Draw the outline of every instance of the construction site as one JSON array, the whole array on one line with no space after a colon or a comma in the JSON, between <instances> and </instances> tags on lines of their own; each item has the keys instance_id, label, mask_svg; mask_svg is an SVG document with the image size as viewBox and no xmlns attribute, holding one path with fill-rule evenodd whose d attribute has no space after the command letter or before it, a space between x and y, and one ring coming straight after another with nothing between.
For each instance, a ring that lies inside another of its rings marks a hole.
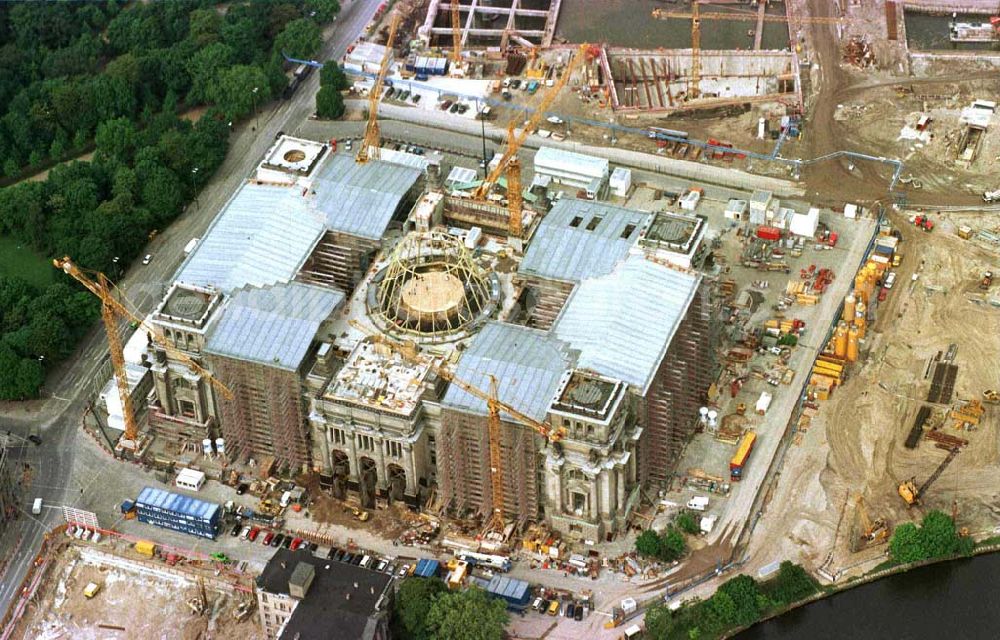
<instances>
[{"instance_id":1,"label":"construction site","mask_svg":"<svg viewBox=\"0 0 1000 640\"><path fill-rule=\"evenodd\" d=\"M17 637L146 637L171 627L184 637L273 637L281 622L253 612L262 593L296 594L310 569L271 560L286 551L374 557L366 572L404 577L420 556L451 556L450 586L488 582L499 571L572 598L584 580L594 580L587 607L607 614L584 622L591 638L626 621L622 597L678 595L737 565L763 575L779 559L792 559L832 584L881 563L892 529L933 508L951 513L966 536L992 536L998 506L1000 299L992 280L1000 262L1000 229L979 211L907 207L907 197L958 191L965 203L991 202L990 164L999 152L992 76L896 79L894 64L937 65L907 57L903 8L880 2L882 21L871 27L870 7L851 4L815 17L798 1L720 11L706 6L642 7L642 20L682 28L690 46L646 47L560 41L557 30L561 2L429 1L383 5L342 61L352 83L346 94L362 136L281 133L190 248L145 315L106 278L62 257L54 265L100 300L110 358L82 424L104 454L138 475L94 508L89 541L62 529L51 535L21 606ZM645 529L663 530L684 512L697 516L687 555L672 565L635 556L635 536ZM382 129L388 119L474 137L471 152L387 140ZM747 25L748 49L702 49L701 31L718 20ZM149 616L133 616L120 604L137 581L151 594ZM782 30L786 47L765 49L764 25ZM385 608L371 585L373 619ZM197 535L196 551L180 550Z\"/></svg>"}]
</instances>

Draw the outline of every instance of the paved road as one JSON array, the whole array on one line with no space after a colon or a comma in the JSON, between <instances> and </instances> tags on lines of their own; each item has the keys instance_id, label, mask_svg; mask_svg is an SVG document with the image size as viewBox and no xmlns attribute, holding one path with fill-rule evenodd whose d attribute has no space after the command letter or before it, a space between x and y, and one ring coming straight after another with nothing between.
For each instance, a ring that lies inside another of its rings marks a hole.
<instances>
[{"instance_id":1,"label":"paved road","mask_svg":"<svg viewBox=\"0 0 1000 640\"><path fill-rule=\"evenodd\" d=\"M0 610L8 609L46 530L61 522L61 510L54 506L82 502L90 506L103 495L109 505L132 492L132 487L100 482L102 467L110 464L106 457L88 456L76 461L75 451L86 442L77 425L93 386L105 382L97 374L107 364L106 340L100 327L96 325L64 369L49 378L45 390L50 399L32 414L20 418L0 417L0 434L9 431L22 438L33 432L40 435L44 442L39 448L29 444L12 449L13 459L18 463L28 462L32 469L32 479L24 494L26 515L10 524L0 542L0 557L13 556L0 581ZM193 237L200 237L240 183L246 179L280 131L292 131L312 114L320 74L312 74L291 99L264 107L258 117L234 128L227 157L207 187L178 219L149 243L145 252L154 255L150 266L137 265L118 283L141 314L147 314L154 308L183 258L183 246ZM373 16L381 0L349 0L342 3L342 11L334 25L327 30L324 47L318 59L340 59ZM30 515L31 501L41 496L48 507L37 518ZM137 470L130 475L138 488L146 478Z\"/></svg>"}]
</instances>

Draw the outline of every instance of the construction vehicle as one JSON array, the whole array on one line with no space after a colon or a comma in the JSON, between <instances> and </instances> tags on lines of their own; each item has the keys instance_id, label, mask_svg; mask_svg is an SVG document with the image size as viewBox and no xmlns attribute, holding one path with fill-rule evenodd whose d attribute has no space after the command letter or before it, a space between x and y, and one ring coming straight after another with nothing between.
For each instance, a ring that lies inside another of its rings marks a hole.
<instances>
[{"instance_id":1,"label":"construction vehicle","mask_svg":"<svg viewBox=\"0 0 1000 640\"><path fill-rule=\"evenodd\" d=\"M505 413L515 421L532 429L551 443L555 443L564 438L567 432L564 427L556 427L534 419L499 399L498 394L498 382L495 376L487 374L490 385L489 393L478 387L455 376L453 371L445 364L441 364L434 360L422 360L416 349L416 345L411 342L399 342L382 334L372 332L355 320L350 323L368 336L375 342L386 346L401 355L405 359L416 364L427 364L442 379L456 386L476 398L485 402L488 410L488 432L492 513L484 529L484 534L501 532L505 526L504 517L505 492L503 482L503 466L501 442L502 430L501 412Z\"/></svg>"},{"instance_id":2,"label":"construction vehicle","mask_svg":"<svg viewBox=\"0 0 1000 640\"><path fill-rule=\"evenodd\" d=\"M356 508L352 508L352 514L357 520L361 522L365 522L369 519L370 515L367 511L364 511Z\"/></svg>"},{"instance_id":3,"label":"construction vehicle","mask_svg":"<svg viewBox=\"0 0 1000 640\"><path fill-rule=\"evenodd\" d=\"M101 589L101 585L93 582L89 582L85 587L83 591L84 596L89 599L94 598Z\"/></svg>"},{"instance_id":4,"label":"construction vehicle","mask_svg":"<svg viewBox=\"0 0 1000 640\"><path fill-rule=\"evenodd\" d=\"M860 522L860 538L862 543L879 543L887 539L889 532L888 526L884 519L878 518L872 521L864 505L863 498L860 492L856 497L857 512Z\"/></svg>"},{"instance_id":5,"label":"construction vehicle","mask_svg":"<svg viewBox=\"0 0 1000 640\"><path fill-rule=\"evenodd\" d=\"M516 124L514 120L509 121L506 147L499 161L473 193L473 198L479 201L486 201L495 185L504 174L507 179L507 195L509 215L508 224L510 236L519 238L523 231L520 165L516 155L528 137L546 116L545 112L568 82L573 72L587 54L590 45L582 44L564 68L562 75L546 93L530 118L524 124L519 135L515 133Z\"/></svg>"},{"instance_id":6,"label":"construction vehicle","mask_svg":"<svg viewBox=\"0 0 1000 640\"><path fill-rule=\"evenodd\" d=\"M959 453L961 448L954 447L926 481L918 488L915 484L915 479L912 478L899 484L898 489L898 493L907 505L911 507L920 503L921 499L928 489L938 478Z\"/></svg>"},{"instance_id":7,"label":"construction vehicle","mask_svg":"<svg viewBox=\"0 0 1000 640\"><path fill-rule=\"evenodd\" d=\"M956 408L951 411L949 416L954 422L954 427L960 429L968 427L974 427L978 425L986 409L978 399L972 399L964 405Z\"/></svg>"},{"instance_id":8,"label":"construction vehicle","mask_svg":"<svg viewBox=\"0 0 1000 640\"><path fill-rule=\"evenodd\" d=\"M989 389L982 392L983 402L989 404L1000 404L1000 391Z\"/></svg>"},{"instance_id":9,"label":"construction vehicle","mask_svg":"<svg viewBox=\"0 0 1000 640\"><path fill-rule=\"evenodd\" d=\"M697 99L700 95L701 68L700 51L701 20L730 20L760 22L790 22L788 16L770 15L763 13L744 13L700 12L699 0L693 0L691 4L691 12L673 11L668 11L657 8L653 9L651 14L654 19L691 19L692 58L691 71L688 80L687 100ZM797 16L790 21L797 23L808 24L821 24L838 25L842 23L842 19L834 17L801 17Z\"/></svg>"},{"instance_id":10,"label":"construction vehicle","mask_svg":"<svg viewBox=\"0 0 1000 640\"><path fill-rule=\"evenodd\" d=\"M983 201L986 203L991 203L1000 202L1000 188L995 190L988 190L983 193Z\"/></svg>"},{"instance_id":11,"label":"construction vehicle","mask_svg":"<svg viewBox=\"0 0 1000 640\"><path fill-rule=\"evenodd\" d=\"M268 499L261 500L258 506L258 512L266 516L273 517L280 515L282 508L279 504L275 503L272 499L268 498Z\"/></svg>"},{"instance_id":12,"label":"construction vehicle","mask_svg":"<svg viewBox=\"0 0 1000 640\"><path fill-rule=\"evenodd\" d=\"M384 53L379 70L368 96L368 119L364 137L360 144L355 158L357 163L363 163L380 158L381 135L378 120L378 107L382 94L382 90L390 65L395 37L400 21L400 14L396 13L391 20Z\"/></svg>"},{"instance_id":13,"label":"construction vehicle","mask_svg":"<svg viewBox=\"0 0 1000 640\"><path fill-rule=\"evenodd\" d=\"M923 215L916 215L911 218L911 222L917 227L921 229L926 232L930 232L934 229L934 224L927 216Z\"/></svg>"},{"instance_id":14,"label":"construction vehicle","mask_svg":"<svg viewBox=\"0 0 1000 640\"><path fill-rule=\"evenodd\" d=\"M986 271L983 275L980 281L979 285L979 289L986 291L989 290L992 285L993 275L992 271Z\"/></svg>"},{"instance_id":15,"label":"construction vehicle","mask_svg":"<svg viewBox=\"0 0 1000 640\"><path fill-rule=\"evenodd\" d=\"M189 357L160 338L156 334L141 318L116 297L116 292L125 300L124 296L103 273L95 272L91 275L78 267L67 255L60 259L53 259L54 266L72 277L101 300L101 315L108 341L110 358L113 366L114 375L121 400L125 432L119 444L124 450L139 451L139 441L138 425L127 379L123 345L117 324L118 319L122 318L145 330L150 339L163 349L174 359L183 363L196 374L203 377L220 390L226 398L232 398L233 394L227 387Z\"/></svg>"}]
</instances>

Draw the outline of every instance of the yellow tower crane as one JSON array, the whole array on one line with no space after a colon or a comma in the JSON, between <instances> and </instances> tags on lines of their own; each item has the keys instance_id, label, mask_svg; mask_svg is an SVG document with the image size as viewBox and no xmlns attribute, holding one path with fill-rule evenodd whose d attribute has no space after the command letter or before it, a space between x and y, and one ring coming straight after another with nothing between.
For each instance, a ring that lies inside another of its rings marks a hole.
<instances>
[{"instance_id":1,"label":"yellow tower crane","mask_svg":"<svg viewBox=\"0 0 1000 640\"><path fill-rule=\"evenodd\" d=\"M392 17L384 53L377 76L369 93L368 104L369 114L365 134L356 155L356 162L365 163L372 159L378 160L380 156L381 135L378 120L378 107L382 94L382 87L390 66L393 45L400 20L400 14L396 13Z\"/></svg>"},{"instance_id":2,"label":"yellow tower crane","mask_svg":"<svg viewBox=\"0 0 1000 640\"><path fill-rule=\"evenodd\" d=\"M534 419L499 399L497 388L498 382L495 376L488 374L491 389L487 392L466 381L456 377L450 368L433 360L421 360L415 344L409 341L401 342L379 333L375 333L352 319L350 323L372 339L376 343L381 344L398 353L405 359L415 364L428 364L439 377L486 403L488 411L488 432L492 512L483 532L501 532L504 527L504 510L505 494L503 481L502 434L501 413L506 413L519 423L530 428L550 442L559 442L567 433L564 427L557 427Z\"/></svg>"},{"instance_id":3,"label":"yellow tower crane","mask_svg":"<svg viewBox=\"0 0 1000 640\"><path fill-rule=\"evenodd\" d=\"M789 18L788 16L737 12L730 13L722 12L701 12L699 6L699 0L692 0L691 12L671 11L654 8L651 15L655 19L691 19L692 62L691 71L688 81L688 93L689 99L697 99L700 95L701 68L700 45L700 28L702 20L721 20L777 22L787 22L792 21L808 24L840 24L843 19L835 17L801 17Z\"/></svg>"},{"instance_id":4,"label":"yellow tower crane","mask_svg":"<svg viewBox=\"0 0 1000 640\"><path fill-rule=\"evenodd\" d=\"M452 59L454 64L461 64L461 30L460 5L459 0L451 0L450 4L451 16L451 24L453 40L453 44Z\"/></svg>"},{"instance_id":5,"label":"yellow tower crane","mask_svg":"<svg viewBox=\"0 0 1000 640\"><path fill-rule=\"evenodd\" d=\"M530 134L534 131L557 96L568 82L572 74L586 55L589 45L581 44L566 66L561 76L549 90L538 105L530 119L525 123L519 135L515 132L516 122L512 120L508 125L507 143L504 152L495 167L473 193L475 200L485 201L502 174L507 176L508 183L509 234L519 238L522 231L522 202L520 188L520 166L516 159L516 155Z\"/></svg>"},{"instance_id":6,"label":"yellow tower crane","mask_svg":"<svg viewBox=\"0 0 1000 640\"><path fill-rule=\"evenodd\" d=\"M193 360L161 339L142 320L114 296L115 287L103 273L95 272L91 275L81 269L68 257L53 260L54 266L72 277L101 300L101 314L108 340L110 357L122 404L125 427L125 433L121 444L124 449L134 450L138 448L138 427L127 381L123 347L116 322L119 317L130 320L146 330L151 339L169 353L171 357L185 364L196 373L206 378L228 398L232 398L232 393L229 389Z\"/></svg>"}]
</instances>

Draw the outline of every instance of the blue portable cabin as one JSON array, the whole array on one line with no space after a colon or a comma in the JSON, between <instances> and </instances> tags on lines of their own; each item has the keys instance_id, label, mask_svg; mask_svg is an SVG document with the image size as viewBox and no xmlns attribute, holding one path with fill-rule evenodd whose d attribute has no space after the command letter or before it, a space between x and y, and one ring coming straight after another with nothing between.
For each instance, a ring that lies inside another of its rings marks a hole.
<instances>
[{"instance_id":1,"label":"blue portable cabin","mask_svg":"<svg viewBox=\"0 0 1000 640\"><path fill-rule=\"evenodd\" d=\"M436 560L426 558L418 560L416 567L413 573L414 576L429 578L432 577L438 577L440 570L440 563Z\"/></svg>"},{"instance_id":2,"label":"blue portable cabin","mask_svg":"<svg viewBox=\"0 0 1000 640\"><path fill-rule=\"evenodd\" d=\"M120 510L122 514L127 514L134 510L135 506L134 501L130 500L124 500L120 506Z\"/></svg>"},{"instance_id":3,"label":"blue portable cabin","mask_svg":"<svg viewBox=\"0 0 1000 640\"><path fill-rule=\"evenodd\" d=\"M447 58L436 58L431 66L433 75L445 75L448 69L449 59Z\"/></svg>"},{"instance_id":4,"label":"blue portable cabin","mask_svg":"<svg viewBox=\"0 0 1000 640\"><path fill-rule=\"evenodd\" d=\"M206 502L195 498L151 487L144 487L135 502L138 521L196 536L214 539L219 532L221 509L218 504Z\"/></svg>"},{"instance_id":5,"label":"blue portable cabin","mask_svg":"<svg viewBox=\"0 0 1000 640\"><path fill-rule=\"evenodd\" d=\"M521 611L527 608L529 604L531 596L530 586L528 582L505 576L492 576L485 590L492 596L502 598L506 603L508 608L517 611Z\"/></svg>"}]
</instances>

